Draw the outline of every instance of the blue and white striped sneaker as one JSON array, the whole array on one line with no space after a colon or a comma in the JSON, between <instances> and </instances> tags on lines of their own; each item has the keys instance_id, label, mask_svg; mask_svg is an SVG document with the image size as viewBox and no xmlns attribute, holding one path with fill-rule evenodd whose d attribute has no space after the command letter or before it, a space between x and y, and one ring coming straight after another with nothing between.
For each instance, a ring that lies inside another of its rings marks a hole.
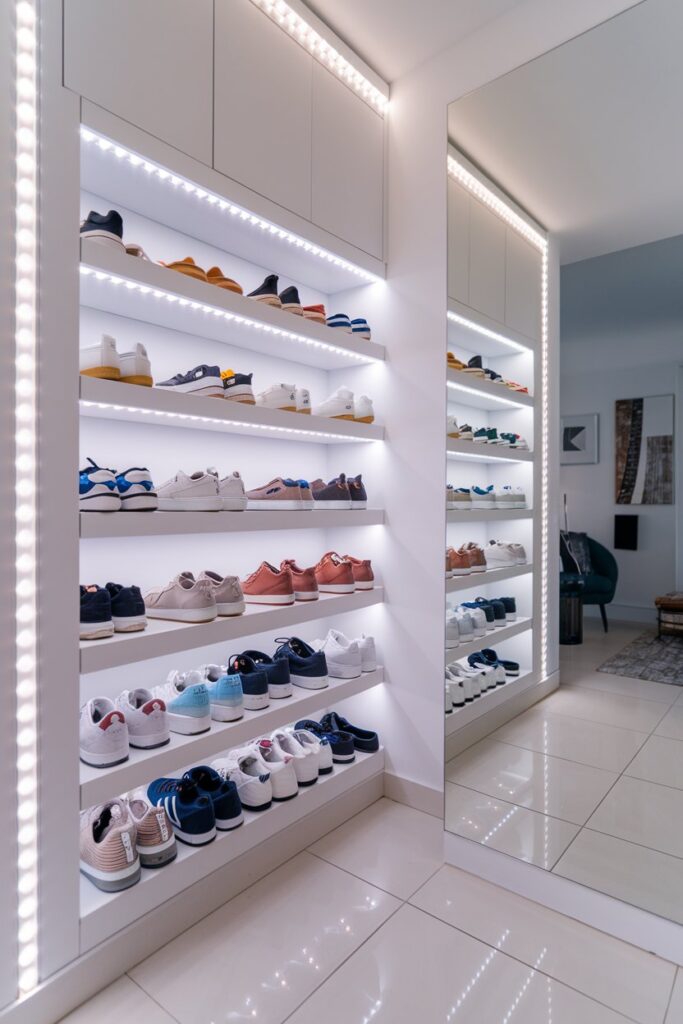
<instances>
[{"instance_id":1,"label":"blue and white striped sneaker","mask_svg":"<svg viewBox=\"0 0 683 1024\"><path fill-rule=\"evenodd\" d=\"M121 499L118 491L116 475L113 470L100 467L89 457L87 461L91 465L79 470L79 510L84 511L117 511L121 509Z\"/></svg>"},{"instance_id":2,"label":"blue and white striped sneaker","mask_svg":"<svg viewBox=\"0 0 683 1024\"><path fill-rule=\"evenodd\" d=\"M338 313L327 317L326 323L328 327L337 328L341 329L349 333L352 333L351 321L347 314Z\"/></svg>"},{"instance_id":3,"label":"blue and white striped sneaker","mask_svg":"<svg viewBox=\"0 0 683 1024\"><path fill-rule=\"evenodd\" d=\"M158 509L158 497L149 470L144 467L132 467L124 471L116 474L116 485L120 498L122 511L150 511Z\"/></svg>"},{"instance_id":4,"label":"blue and white striped sneaker","mask_svg":"<svg viewBox=\"0 0 683 1024\"><path fill-rule=\"evenodd\" d=\"M367 320L359 317L351 320L351 327L353 335L361 338L365 340L371 340L371 330Z\"/></svg>"},{"instance_id":5,"label":"blue and white striped sneaker","mask_svg":"<svg viewBox=\"0 0 683 1024\"><path fill-rule=\"evenodd\" d=\"M213 840L216 835L216 820L212 798L208 794L201 792L193 781L185 777L180 779L174 778L159 778L150 783L147 789L147 797L152 805L164 808L177 838L190 845L202 845Z\"/></svg>"}]
</instances>

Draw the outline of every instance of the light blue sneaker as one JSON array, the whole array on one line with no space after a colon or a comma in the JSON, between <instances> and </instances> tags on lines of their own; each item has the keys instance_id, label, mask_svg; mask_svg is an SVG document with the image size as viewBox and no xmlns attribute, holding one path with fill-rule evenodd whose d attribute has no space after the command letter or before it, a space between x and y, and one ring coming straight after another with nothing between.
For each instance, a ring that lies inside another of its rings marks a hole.
<instances>
[{"instance_id":1,"label":"light blue sneaker","mask_svg":"<svg viewBox=\"0 0 683 1024\"><path fill-rule=\"evenodd\" d=\"M229 674L224 666L216 665L204 665L199 671L203 678L209 694L211 716L213 720L223 722L234 721L242 718L244 713L243 692L240 674Z\"/></svg>"},{"instance_id":2,"label":"light blue sneaker","mask_svg":"<svg viewBox=\"0 0 683 1024\"><path fill-rule=\"evenodd\" d=\"M192 735L208 731L211 726L211 706L208 688L200 672L192 671L185 673L172 670L165 684L155 687L152 695L164 700L167 710L170 730L185 735Z\"/></svg>"}]
</instances>

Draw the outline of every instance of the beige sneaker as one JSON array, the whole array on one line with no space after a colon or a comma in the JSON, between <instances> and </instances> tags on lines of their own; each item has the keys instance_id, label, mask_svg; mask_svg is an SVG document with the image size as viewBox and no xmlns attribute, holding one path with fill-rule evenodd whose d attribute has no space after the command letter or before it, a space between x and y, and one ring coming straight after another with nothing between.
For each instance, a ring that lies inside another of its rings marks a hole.
<instances>
[{"instance_id":1,"label":"beige sneaker","mask_svg":"<svg viewBox=\"0 0 683 1024\"><path fill-rule=\"evenodd\" d=\"M206 570L199 575L196 581L192 573L187 571L180 574L185 578L195 582L204 582L208 584L216 602L219 616L230 616L243 614L245 609L244 597L238 577L234 576L223 577L214 572Z\"/></svg>"},{"instance_id":2,"label":"beige sneaker","mask_svg":"<svg viewBox=\"0 0 683 1024\"><path fill-rule=\"evenodd\" d=\"M128 888L140 880L141 867L136 845L136 827L125 801L115 799L82 812L80 818L80 871L98 888L106 892L116 892Z\"/></svg>"},{"instance_id":3,"label":"beige sneaker","mask_svg":"<svg viewBox=\"0 0 683 1024\"><path fill-rule=\"evenodd\" d=\"M207 580L196 581L180 573L168 584L153 589L145 595L147 617L193 623L213 621L219 613L211 584Z\"/></svg>"},{"instance_id":4,"label":"beige sneaker","mask_svg":"<svg viewBox=\"0 0 683 1024\"><path fill-rule=\"evenodd\" d=\"M160 867L175 859L177 852L175 835L165 809L161 806L152 806L142 790L129 796L127 800L128 808L136 829L136 848L142 867Z\"/></svg>"}]
</instances>

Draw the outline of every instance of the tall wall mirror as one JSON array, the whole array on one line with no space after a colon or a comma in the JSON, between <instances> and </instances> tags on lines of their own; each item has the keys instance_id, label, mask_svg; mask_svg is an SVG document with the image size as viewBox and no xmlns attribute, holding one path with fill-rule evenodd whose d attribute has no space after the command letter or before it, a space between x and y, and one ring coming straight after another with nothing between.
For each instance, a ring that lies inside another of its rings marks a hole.
<instances>
[{"instance_id":1,"label":"tall wall mirror","mask_svg":"<svg viewBox=\"0 0 683 1024\"><path fill-rule=\"evenodd\" d=\"M683 396L683 203L680 198L683 137L665 118L671 97L683 89L680 55L683 8L670 0L649 0L452 104L448 112L448 274L445 802L447 832L651 914L683 925L683 593L679 515L683 459L675 437ZM548 318L546 265L548 247L559 256L560 409L544 406L544 338ZM545 656L549 609L559 607L560 685L543 690ZM549 464L559 475L561 537L549 532L543 485ZM544 543L552 560L562 560L559 593L542 577ZM560 417L560 445L542 456L549 418Z\"/></svg>"}]
</instances>

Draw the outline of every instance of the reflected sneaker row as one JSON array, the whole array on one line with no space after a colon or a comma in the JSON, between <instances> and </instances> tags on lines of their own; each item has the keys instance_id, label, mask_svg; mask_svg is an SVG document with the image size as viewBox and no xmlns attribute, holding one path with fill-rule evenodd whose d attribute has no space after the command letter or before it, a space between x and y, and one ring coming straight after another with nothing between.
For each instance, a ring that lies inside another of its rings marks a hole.
<instances>
[{"instance_id":1,"label":"reflected sneaker row","mask_svg":"<svg viewBox=\"0 0 683 1024\"><path fill-rule=\"evenodd\" d=\"M507 485L497 488L492 485L482 487L475 485L468 487L456 487L447 483L446 492L446 505L448 510L459 511L468 511L472 509L527 509L527 502L526 493L523 488Z\"/></svg>"},{"instance_id":2,"label":"reflected sneaker row","mask_svg":"<svg viewBox=\"0 0 683 1024\"><path fill-rule=\"evenodd\" d=\"M147 624L146 607L139 588L135 586L126 586L108 581L104 588L94 584L80 586L80 625L79 636L81 640L92 640L110 637L116 632L135 632L144 630Z\"/></svg>"},{"instance_id":3,"label":"reflected sneaker row","mask_svg":"<svg viewBox=\"0 0 683 1024\"><path fill-rule=\"evenodd\" d=\"M478 355L471 357L466 363L456 357L452 352L448 351L447 356L447 368L468 374L473 377L485 379L495 384L503 385L516 392L528 394L528 388L517 383L505 379L495 371L483 365L482 357Z\"/></svg>"},{"instance_id":4,"label":"reflected sneaker row","mask_svg":"<svg viewBox=\"0 0 683 1024\"><path fill-rule=\"evenodd\" d=\"M519 676L521 668L517 662L499 657L494 649L484 649L469 655L465 661L455 661L446 666L445 673L445 714L449 715Z\"/></svg>"},{"instance_id":5,"label":"reflected sneaker row","mask_svg":"<svg viewBox=\"0 0 683 1024\"><path fill-rule=\"evenodd\" d=\"M487 632L492 632L515 621L518 616L515 597L487 598L480 597L471 602L465 602L454 608L447 608L446 619L446 650L456 649L461 644L467 644L478 638L485 636Z\"/></svg>"},{"instance_id":6,"label":"reflected sneaker row","mask_svg":"<svg viewBox=\"0 0 683 1024\"><path fill-rule=\"evenodd\" d=\"M495 569L508 568L519 565L527 565L527 558L524 546L518 543L491 540L485 548L474 542L468 542L462 545L457 549L451 546L447 547L445 559L445 573L447 579Z\"/></svg>"},{"instance_id":7,"label":"reflected sneaker row","mask_svg":"<svg viewBox=\"0 0 683 1024\"><path fill-rule=\"evenodd\" d=\"M246 491L249 510L273 511L322 509L333 510L343 509L350 510L367 509L367 494L361 475L348 477L343 473L326 484L320 477L310 483L303 479L277 477L261 487Z\"/></svg>"},{"instance_id":8,"label":"reflected sneaker row","mask_svg":"<svg viewBox=\"0 0 683 1024\"><path fill-rule=\"evenodd\" d=\"M146 467L132 467L122 471L104 468L97 465L92 459L88 458L86 467L79 469L79 511L153 511L159 507L158 496L149 471Z\"/></svg>"}]
</instances>

